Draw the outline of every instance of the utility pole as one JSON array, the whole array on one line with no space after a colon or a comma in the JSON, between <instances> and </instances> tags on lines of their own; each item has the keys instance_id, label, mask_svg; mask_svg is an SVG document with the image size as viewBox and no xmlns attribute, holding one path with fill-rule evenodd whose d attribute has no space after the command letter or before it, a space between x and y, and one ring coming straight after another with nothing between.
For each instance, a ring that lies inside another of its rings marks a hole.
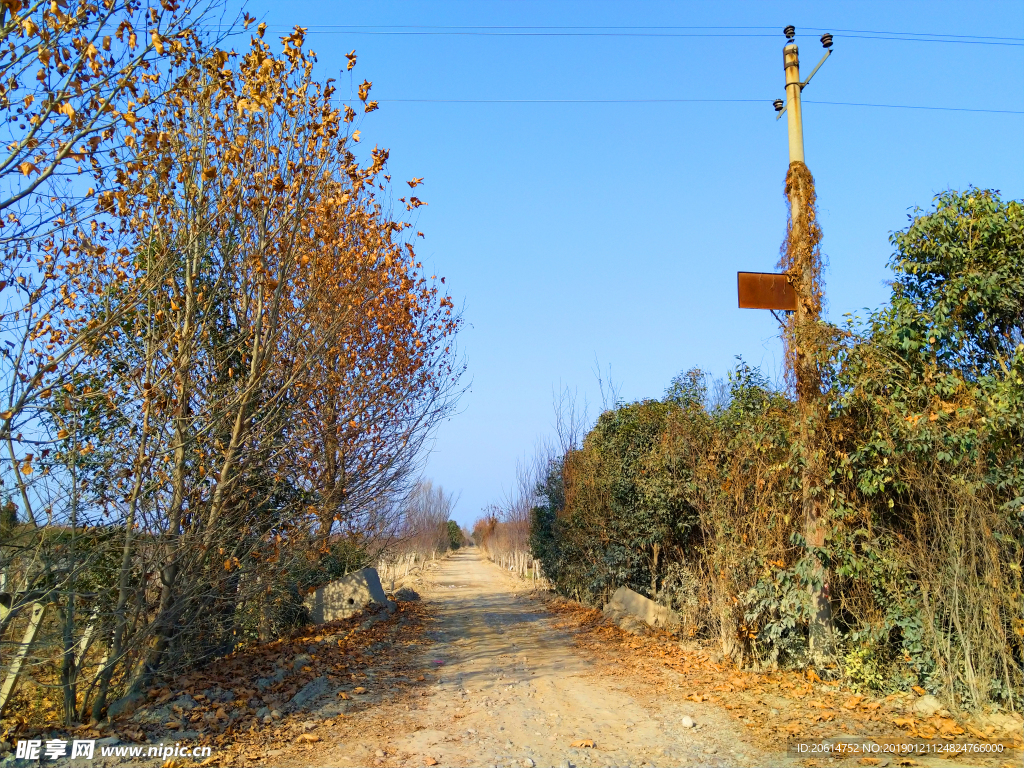
<instances>
[{"instance_id":1,"label":"utility pole","mask_svg":"<svg viewBox=\"0 0 1024 768\"><path fill-rule=\"evenodd\" d=\"M816 221L814 181L804 161L801 92L832 52L833 36L826 33L819 39L827 52L804 82L800 78L798 47L795 43L795 27L789 26L784 29L787 40L783 53L787 101L775 99L774 106L779 118L788 111L789 166L785 186L790 212L787 238L779 266L783 273L738 272L737 279L739 307L787 312L787 319L783 322L786 351L787 375L794 382L797 396L799 447L802 460L802 506L805 542L812 555L810 597L809 646L811 663L820 669L830 666L836 658L829 588L829 573L817 553L825 544L827 529L823 494L825 463L821 434L827 416L818 369L819 353L826 343L820 318L823 289L820 277L821 263L819 248L821 233Z\"/></svg>"},{"instance_id":2,"label":"utility pole","mask_svg":"<svg viewBox=\"0 0 1024 768\"><path fill-rule=\"evenodd\" d=\"M799 162L804 163L804 157L801 97L802 86L799 73L799 67L798 46L793 42L788 42L784 49L784 62L787 104L783 109L788 111L788 138L790 163Z\"/></svg>"},{"instance_id":3,"label":"utility pole","mask_svg":"<svg viewBox=\"0 0 1024 768\"><path fill-rule=\"evenodd\" d=\"M790 222L786 246L780 267L784 268L796 296L796 307L786 326L787 355L797 389L800 446L802 458L802 507L806 545L812 554L809 637L810 661L819 669L833 662L835 652L828 570L815 551L824 546L827 532L824 493L825 462L821 436L826 416L818 367L818 354L823 347L819 322L822 302L821 266L818 245L821 235L816 219L814 183L804 159L801 92L831 53L832 35L822 35L821 42L827 53L805 82L800 79L799 50L794 41L795 29L791 26L785 29L787 40L783 53L787 102L778 112L788 112L789 169L785 180L790 209Z\"/></svg>"}]
</instances>

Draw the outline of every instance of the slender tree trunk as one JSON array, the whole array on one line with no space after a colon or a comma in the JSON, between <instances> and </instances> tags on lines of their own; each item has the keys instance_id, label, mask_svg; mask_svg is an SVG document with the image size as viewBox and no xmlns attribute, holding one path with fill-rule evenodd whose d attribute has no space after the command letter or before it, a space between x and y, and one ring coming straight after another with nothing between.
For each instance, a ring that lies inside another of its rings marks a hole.
<instances>
[{"instance_id":1,"label":"slender tree trunk","mask_svg":"<svg viewBox=\"0 0 1024 768\"><path fill-rule=\"evenodd\" d=\"M62 645L61 682L63 694L63 705L64 725L70 727L73 723L76 713L76 682L74 629L75 623L75 579L71 578L68 583L66 603L62 618ZM70 524L71 530L71 544L69 554L72 568L76 568L77 518L79 495L79 488L77 472L77 450L74 449L71 470L72 490ZM72 433L77 435L77 424Z\"/></svg>"},{"instance_id":2,"label":"slender tree trunk","mask_svg":"<svg viewBox=\"0 0 1024 768\"><path fill-rule=\"evenodd\" d=\"M658 564L661 546L658 542L652 545L651 589L651 599L656 601L658 592L657 583Z\"/></svg>"},{"instance_id":3,"label":"slender tree trunk","mask_svg":"<svg viewBox=\"0 0 1024 768\"><path fill-rule=\"evenodd\" d=\"M98 677L99 687L91 709L91 720L99 721L105 706L111 680L115 667L121 661L125 644L127 624L127 607L131 592L131 571L135 521L144 478L149 429L150 401L147 399L144 409L140 441L135 463L136 469L125 524L124 542L122 548L122 556L119 570L118 597L114 612L115 625L110 650Z\"/></svg>"}]
</instances>

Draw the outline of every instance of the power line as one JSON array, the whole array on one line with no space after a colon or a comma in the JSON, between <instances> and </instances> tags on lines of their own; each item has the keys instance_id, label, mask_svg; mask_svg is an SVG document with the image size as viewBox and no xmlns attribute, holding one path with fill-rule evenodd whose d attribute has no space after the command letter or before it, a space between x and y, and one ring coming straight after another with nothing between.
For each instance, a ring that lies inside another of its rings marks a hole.
<instances>
[{"instance_id":1,"label":"power line","mask_svg":"<svg viewBox=\"0 0 1024 768\"><path fill-rule=\"evenodd\" d=\"M771 38L779 36L774 27L750 27L622 26L581 26L577 27L541 26L444 26L422 25L310 25L305 28L308 33L415 36L576 37L700 37ZM1024 38L933 33L895 32L875 30L856 30L812 28L802 28L812 32L831 31L834 35L851 38L890 40L916 42L951 43L1024 47Z\"/></svg>"},{"instance_id":2,"label":"power line","mask_svg":"<svg viewBox=\"0 0 1024 768\"><path fill-rule=\"evenodd\" d=\"M1024 110L1007 110L936 106L883 104L826 101L803 100L803 104L812 104L865 107L896 109L903 109L981 113L1024 115Z\"/></svg>"},{"instance_id":3,"label":"power line","mask_svg":"<svg viewBox=\"0 0 1024 768\"><path fill-rule=\"evenodd\" d=\"M376 100L380 103L426 103L449 104L663 104L686 103L745 103L772 104L770 99L709 99L675 98L621 99L457 99L435 98L403 98L391 99L383 98ZM1010 110L918 105L910 105L804 100L804 104L814 104L834 106L849 106L875 108L1001 114L1024 115L1024 110ZM350 100L353 104L357 100Z\"/></svg>"},{"instance_id":4,"label":"power line","mask_svg":"<svg viewBox=\"0 0 1024 768\"><path fill-rule=\"evenodd\" d=\"M753 103L770 104L770 100L760 99L692 99L653 98L649 99L377 99L381 103L462 103L485 104L630 104L655 103Z\"/></svg>"}]
</instances>

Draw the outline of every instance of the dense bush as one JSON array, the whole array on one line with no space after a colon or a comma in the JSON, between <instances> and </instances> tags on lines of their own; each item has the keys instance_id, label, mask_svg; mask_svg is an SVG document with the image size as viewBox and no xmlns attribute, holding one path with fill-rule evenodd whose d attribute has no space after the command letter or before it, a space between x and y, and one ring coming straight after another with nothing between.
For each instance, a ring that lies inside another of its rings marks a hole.
<instances>
[{"instance_id":1,"label":"dense bush","mask_svg":"<svg viewBox=\"0 0 1024 768\"><path fill-rule=\"evenodd\" d=\"M580 447L551 462L532 515L531 546L558 592L597 605L624 584L682 612L686 633L718 640L738 662L757 667L807 664L807 633L814 554L827 565L839 653L833 670L859 688L885 690L922 685L959 707L1021 703L1024 628L1021 571L1024 533L1024 210L1018 201L1003 202L995 192L972 189L942 194L931 212L916 211L907 229L892 236L893 293L888 304L863 321L851 319L843 329L822 324L820 337L832 339L820 360L828 418L814 426L826 471L817 492L826 502L829 534L822 550L810 553L803 538L801 463L795 402L742 362L729 376L727 397L711 398L705 375L695 369L675 379L662 399L620 405L602 414Z\"/></svg>"}]
</instances>

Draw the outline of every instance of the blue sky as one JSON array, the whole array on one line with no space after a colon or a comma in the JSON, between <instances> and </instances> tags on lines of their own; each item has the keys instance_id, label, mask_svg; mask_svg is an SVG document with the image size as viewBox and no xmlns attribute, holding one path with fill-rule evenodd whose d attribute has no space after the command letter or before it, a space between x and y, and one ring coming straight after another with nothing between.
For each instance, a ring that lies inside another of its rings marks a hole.
<instances>
[{"instance_id":1,"label":"blue sky","mask_svg":"<svg viewBox=\"0 0 1024 768\"><path fill-rule=\"evenodd\" d=\"M569 385L590 401L592 417L600 404L594 361L612 376L625 400L661 396L672 375L695 366L722 377L739 356L778 379L781 347L770 313L736 309L736 271L773 271L786 224L782 185L788 162L785 120L776 122L771 100L784 96L782 27L796 25L804 75L821 58L820 32L833 31L836 51L804 92L806 160L816 180L828 267L825 276L830 319L878 306L887 296L889 233L905 226L911 207L927 207L939 191L971 185L1000 189L1005 198L1024 195L1024 2L913 1L858 2L518 2L487 0L432 2L259 1L245 7L276 32L304 25L325 77L338 77L342 99L366 77L382 107L360 121L363 145L390 148L389 171L395 180L425 177L415 228L426 233L418 251L431 271L444 276L468 323L460 339L471 385L457 415L439 429L425 474L461 496L455 518L468 525L514 481L516 462L553 431L552 392ZM753 102L611 103L486 103L414 102L407 99L494 100L749 99ZM1019 114L850 106L815 101L1014 111ZM926 34L1000 38L957 43L922 40ZM339 75L352 48L359 54L354 73Z\"/></svg>"}]
</instances>

